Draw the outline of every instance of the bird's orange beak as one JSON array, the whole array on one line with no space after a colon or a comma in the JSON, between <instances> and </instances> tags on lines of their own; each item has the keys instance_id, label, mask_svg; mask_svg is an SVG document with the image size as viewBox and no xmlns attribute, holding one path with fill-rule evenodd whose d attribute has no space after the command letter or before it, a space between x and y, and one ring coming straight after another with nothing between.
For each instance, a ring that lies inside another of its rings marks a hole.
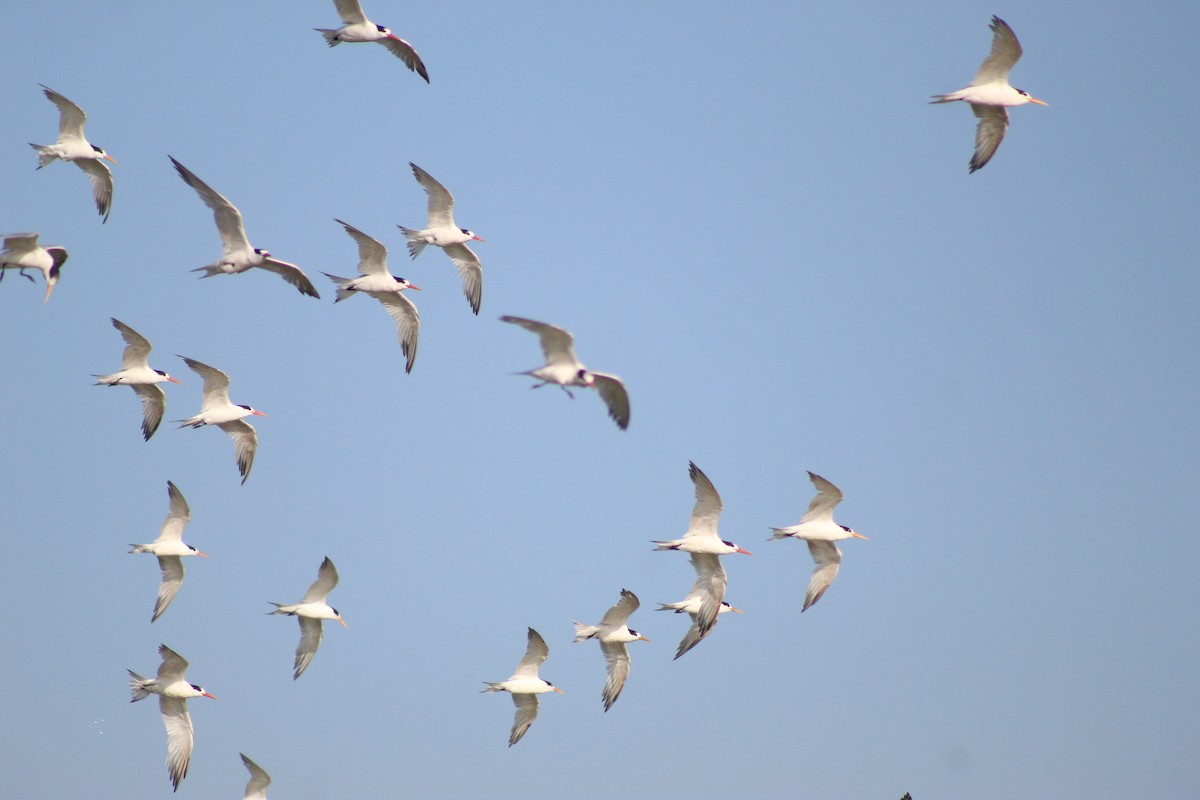
<instances>
[{"instance_id":1,"label":"bird's orange beak","mask_svg":"<svg viewBox=\"0 0 1200 800\"><path fill-rule=\"evenodd\" d=\"M344 627L348 629L348 625L345 621L344 619L339 616L338 620L343 626Z\"/></svg>"},{"instance_id":2,"label":"bird's orange beak","mask_svg":"<svg viewBox=\"0 0 1200 800\"><path fill-rule=\"evenodd\" d=\"M411 284L410 283L409 289L417 290L420 291L421 287Z\"/></svg>"},{"instance_id":3,"label":"bird's orange beak","mask_svg":"<svg viewBox=\"0 0 1200 800\"><path fill-rule=\"evenodd\" d=\"M1048 106L1049 104L1042 100L1029 96L1029 102L1037 104L1044 106Z\"/></svg>"},{"instance_id":4,"label":"bird's orange beak","mask_svg":"<svg viewBox=\"0 0 1200 800\"><path fill-rule=\"evenodd\" d=\"M734 607L730 605L728 610L733 612L740 613L745 613L741 609Z\"/></svg>"},{"instance_id":5,"label":"bird's orange beak","mask_svg":"<svg viewBox=\"0 0 1200 800\"><path fill-rule=\"evenodd\" d=\"M194 554L201 557L209 558L210 557L206 554L197 550Z\"/></svg>"},{"instance_id":6,"label":"bird's orange beak","mask_svg":"<svg viewBox=\"0 0 1200 800\"><path fill-rule=\"evenodd\" d=\"M217 699L212 695L208 692L206 691L202 693L202 695L211 699Z\"/></svg>"},{"instance_id":7,"label":"bird's orange beak","mask_svg":"<svg viewBox=\"0 0 1200 800\"><path fill-rule=\"evenodd\" d=\"M263 416L268 416L266 413L259 411L256 410L252 412L252 415Z\"/></svg>"},{"instance_id":8,"label":"bird's orange beak","mask_svg":"<svg viewBox=\"0 0 1200 800\"><path fill-rule=\"evenodd\" d=\"M750 552L740 547L736 547L736 552L748 555L752 555Z\"/></svg>"},{"instance_id":9,"label":"bird's orange beak","mask_svg":"<svg viewBox=\"0 0 1200 800\"><path fill-rule=\"evenodd\" d=\"M648 637L639 634L639 639L646 642L651 642L651 641Z\"/></svg>"},{"instance_id":10,"label":"bird's orange beak","mask_svg":"<svg viewBox=\"0 0 1200 800\"><path fill-rule=\"evenodd\" d=\"M108 154L104 154L102 157L103 159L108 160L114 164L118 164L118 162Z\"/></svg>"},{"instance_id":11,"label":"bird's orange beak","mask_svg":"<svg viewBox=\"0 0 1200 800\"><path fill-rule=\"evenodd\" d=\"M850 535L855 538L859 538L864 540L868 540L868 537L865 536L861 534L855 532Z\"/></svg>"},{"instance_id":12,"label":"bird's orange beak","mask_svg":"<svg viewBox=\"0 0 1200 800\"><path fill-rule=\"evenodd\" d=\"M481 237L477 235L473 235L471 239L476 240L482 242L486 241Z\"/></svg>"},{"instance_id":13,"label":"bird's orange beak","mask_svg":"<svg viewBox=\"0 0 1200 800\"><path fill-rule=\"evenodd\" d=\"M166 381L172 382L178 384L181 382L175 378L167 376Z\"/></svg>"},{"instance_id":14,"label":"bird's orange beak","mask_svg":"<svg viewBox=\"0 0 1200 800\"><path fill-rule=\"evenodd\" d=\"M557 687L553 687L553 691L560 694L565 694L565 692L564 691Z\"/></svg>"}]
</instances>

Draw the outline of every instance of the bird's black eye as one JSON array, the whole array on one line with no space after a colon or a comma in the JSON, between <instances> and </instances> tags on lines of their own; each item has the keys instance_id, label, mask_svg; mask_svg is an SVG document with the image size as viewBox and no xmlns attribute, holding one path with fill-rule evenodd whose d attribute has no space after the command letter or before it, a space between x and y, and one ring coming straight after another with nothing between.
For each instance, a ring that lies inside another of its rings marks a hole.
<instances>
[{"instance_id":1,"label":"bird's black eye","mask_svg":"<svg viewBox=\"0 0 1200 800\"><path fill-rule=\"evenodd\" d=\"M586 369L581 368L577 373L577 377L581 379L585 378L586 374Z\"/></svg>"},{"instance_id":2,"label":"bird's black eye","mask_svg":"<svg viewBox=\"0 0 1200 800\"><path fill-rule=\"evenodd\" d=\"M257 248L256 249L255 247L254 252L259 255L263 255L267 252L265 250Z\"/></svg>"},{"instance_id":3,"label":"bird's black eye","mask_svg":"<svg viewBox=\"0 0 1200 800\"><path fill-rule=\"evenodd\" d=\"M161 376L166 376L166 372L159 370L154 370L155 372Z\"/></svg>"},{"instance_id":4,"label":"bird's black eye","mask_svg":"<svg viewBox=\"0 0 1200 800\"><path fill-rule=\"evenodd\" d=\"M376 27L379 33L385 33L385 34L389 32L387 28L385 26L379 25L377 23Z\"/></svg>"},{"instance_id":5,"label":"bird's black eye","mask_svg":"<svg viewBox=\"0 0 1200 800\"><path fill-rule=\"evenodd\" d=\"M246 405L238 404L238 407L242 408L249 411L253 409L250 406Z\"/></svg>"},{"instance_id":6,"label":"bird's black eye","mask_svg":"<svg viewBox=\"0 0 1200 800\"><path fill-rule=\"evenodd\" d=\"M1019 89L1015 89L1020 95L1028 97L1029 96L1027 92L1023 90Z\"/></svg>"},{"instance_id":7,"label":"bird's black eye","mask_svg":"<svg viewBox=\"0 0 1200 800\"><path fill-rule=\"evenodd\" d=\"M463 234L467 235L471 235L471 231L464 229L460 228L460 230Z\"/></svg>"},{"instance_id":8,"label":"bird's black eye","mask_svg":"<svg viewBox=\"0 0 1200 800\"><path fill-rule=\"evenodd\" d=\"M105 154L104 153L103 149L97 146L93 145L91 145L94 151L101 154Z\"/></svg>"},{"instance_id":9,"label":"bird's black eye","mask_svg":"<svg viewBox=\"0 0 1200 800\"><path fill-rule=\"evenodd\" d=\"M722 540L723 544L724 544L729 547L735 547L735 546L732 542L724 540Z\"/></svg>"},{"instance_id":10,"label":"bird's black eye","mask_svg":"<svg viewBox=\"0 0 1200 800\"><path fill-rule=\"evenodd\" d=\"M852 532L850 528L846 526L842 525L839 525L840 528L846 532Z\"/></svg>"},{"instance_id":11,"label":"bird's black eye","mask_svg":"<svg viewBox=\"0 0 1200 800\"><path fill-rule=\"evenodd\" d=\"M200 686L193 684L189 684L192 688L198 692L203 692L203 690Z\"/></svg>"},{"instance_id":12,"label":"bird's black eye","mask_svg":"<svg viewBox=\"0 0 1200 800\"><path fill-rule=\"evenodd\" d=\"M193 552L197 552L197 549L193 546L188 545L189 549Z\"/></svg>"},{"instance_id":13,"label":"bird's black eye","mask_svg":"<svg viewBox=\"0 0 1200 800\"><path fill-rule=\"evenodd\" d=\"M335 607L332 610L336 616L340 616L340 614Z\"/></svg>"}]
</instances>

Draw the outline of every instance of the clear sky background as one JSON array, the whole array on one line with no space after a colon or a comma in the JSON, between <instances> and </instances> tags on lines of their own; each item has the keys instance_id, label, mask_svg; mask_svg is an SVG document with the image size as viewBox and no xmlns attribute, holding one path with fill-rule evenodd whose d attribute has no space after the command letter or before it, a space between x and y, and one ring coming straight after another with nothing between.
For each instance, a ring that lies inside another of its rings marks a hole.
<instances>
[{"instance_id":1,"label":"clear sky background","mask_svg":"<svg viewBox=\"0 0 1200 800\"><path fill-rule=\"evenodd\" d=\"M130 706L125 668L153 675L163 641L192 662L187 675L219 698L190 701L197 748L178 797L242 797L242 751L273 775L270 797L702 798L1182 798L1199 784L1197 576L1197 110L1196 5L1185 3L717 3L369 2L367 13L413 43L428 64L430 86L375 44L327 48L312 28L338 26L332 2L46 3L1 8L0 230L34 231L71 252L53 299L12 272L1 283L0 497L6 626L0 665L0 786L7 797L168 798L165 735L154 700ZM232 376L232 400L265 410L255 471L242 487L224 433L163 428L145 444L133 391L92 386L89 374L117 370L123 343L108 318L122 319L155 343L151 363L184 381L167 387L167 421L197 412L201 382L174 354L203 360ZM705 470L726 502L720 532L755 554L726 559L730 601L743 609L680 661L671 661L687 619L651 610L686 594L694 578L684 554L652 552L650 541L683 534L693 501L687 461ZM1010 22L1027 51L1011 80L1051 106L1015 108L1009 134L991 164L969 176L975 121L967 105L927 106L928 95L963 87L989 49L991 13ZM391 247L390 271L414 281L423 326L414 372L406 376L391 320L370 297L337 304L322 271L352 275L358 255L338 216ZM406 167L413 160L456 194L456 221L485 237L483 312L472 317L449 259L433 248L410 262L397 226L423 224L426 198ZM627 381L633 423L620 433L591 392L531 391L519 372L542 364L535 337L496 318L527 315L573 330L581 360ZM221 249L210 212L172 170L169 153L241 208L251 242L303 267L324 295L313 301L266 272L196 280ZM823 474L846 493L836 518L871 538L845 542L842 574L817 606L799 614L812 562L800 542L766 543L770 527L794 524L813 495L804 470ZM61 162L38 172L29 142L53 142L59 116L36 84L60 91L88 111L87 136L118 159L111 221L101 226L81 171ZM617 705L602 713L603 659L594 643L571 645L573 618L595 623L624 586L641 597L631 677ZM181 593L158 623L149 622L159 576L153 557L127 555L127 543L152 541L167 510L166 480L177 483L194 512L184 539L213 557L189 560ZM332 626L306 675L291 681L297 622L263 613L301 596L327 554L342 576L331 599L350 627ZM511 699L477 691L512 674L533 625L552 650L541 674L559 686L522 742L507 749Z\"/></svg>"}]
</instances>

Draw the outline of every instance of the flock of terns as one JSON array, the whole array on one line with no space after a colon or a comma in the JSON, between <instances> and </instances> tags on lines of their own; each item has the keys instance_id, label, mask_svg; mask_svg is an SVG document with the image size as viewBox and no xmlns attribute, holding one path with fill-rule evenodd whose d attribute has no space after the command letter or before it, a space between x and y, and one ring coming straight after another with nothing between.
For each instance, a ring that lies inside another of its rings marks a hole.
<instances>
[{"instance_id":1,"label":"flock of terns","mask_svg":"<svg viewBox=\"0 0 1200 800\"><path fill-rule=\"evenodd\" d=\"M676 649L677 660L711 634L722 612L741 612L726 601L727 577L719 557L749 552L717 534L722 501L711 481L694 463L688 465L696 496L689 527L681 538L654 542L656 549L688 553L697 578L685 598L658 608L689 616L692 623ZM1006 107L1043 102L1008 84L1008 73L1023 52L1014 32L1002 19L992 17L993 47L968 87L933 98L933 103L968 102L978 120L971 173L989 163L1005 134L1009 120ZM345 221L337 220L359 249L358 277L348 278L324 273L336 286L335 304L360 292L378 300L395 323L407 373L412 371L417 352L420 323L416 305L403 293L420 288L388 271L386 246ZM320 295L300 266L274 258L269 251L250 246L239 209L173 157L169 157L180 177L212 211L222 246L221 257L198 270L204 278L258 268L277 274L304 295L316 298ZM175 790L186 775L195 738L186 700L214 696L185 678L188 661L164 644L158 649L162 661L153 680L129 670L133 702L156 693L167 736L169 777ZM429 245L441 248L457 269L472 313L478 315L482 298L482 263L466 243L484 239L454 222L454 196L425 170L410 162L413 175L428 196L428 220L422 230L399 226L414 260ZM554 384L571 396L570 387L594 388L620 430L630 425L630 402L624 383L614 375L588 370L575 356L571 333L548 323L507 315L499 318L538 335L546 364L522 373L538 381L532 388ZM807 543L814 565L802 611L819 601L836 577L843 557L835 541L866 537L834 521L833 512L844 496L834 484L809 471L817 493L797 525L772 529L771 540L793 538ZM60 111L59 137L53 145L34 145L40 169L56 160L71 161L88 176L97 210L107 222L111 209L114 176L104 161L118 162L84 137L85 111L59 93L43 85L43 93ZM202 405L198 414L178 421L181 427L217 426L231 437L243 485L251 472L258 440L246 418L264 413L229 400L229 375L196 359L180 356L203 380ZM618 699L630 673L629 643L650 640L627 625L641 603L633 592L622 588L619 599L595 626L575 621L576 643L596 639L605 658L607 678L601 694L606 713ZM180 381L148 365L151 343L127 324L111 319L126 343L119 372L95 376L98 385L131 387L142 403L142 436L149 441L164 418L166 399L160 383ZM175 599L185 577L181 558L206 555L182 540L191 510L177 486L168 480L169 510L157 540L132 546L131 553L156 555L162 575L151 621L156 621ZM484 692L509 692L517 709L508 741L510 747L520 741L537 717L540 693L563 692L538 674L550 651L542 636L530 627L525 654L508 680L485 683ZM298 603L275 604L274 614L298 617L301 634L295 653L293 679L298 679L309 666L323 639L323 620L345 621L327 601L339 578L332 561L325 557L315 580ZM333 0L344 27L318 30L331 47L343 43L380 43L428 83L429 75L414 47L366 17L357 0ZM0 260L0 280L9 268L32 280L26 269L42 272L48 301L69 255L63 246L39 246L36 232L5 235ZM245 800L263 800L271 777L244 755L240 756L250 775Z\"/></svg>"}]
</instances>

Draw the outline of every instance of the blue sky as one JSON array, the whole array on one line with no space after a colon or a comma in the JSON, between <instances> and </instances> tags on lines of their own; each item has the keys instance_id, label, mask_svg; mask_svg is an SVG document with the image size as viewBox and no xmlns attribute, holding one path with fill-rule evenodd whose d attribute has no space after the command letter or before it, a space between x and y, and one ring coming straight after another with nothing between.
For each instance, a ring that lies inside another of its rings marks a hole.
<instances>
[{"instance_id":1,"label":"blue sky","mask_svg":"<svg viewBox=\"0 0 1200 800\"><path fill-rule=\"evenodd\" d=\"M4 793L14 796L168 797L164 733L154 703L129 704L125 668L152 673L161 641L191 660L188 676L219 698L191 702L197 749L179 797L240 797L243 751L272 775L271 797L608 798L617 784L639 797L1182 797L1196 786L1197 631L1184 594L1195 584L1196 455L1196 109L1177 95L1198 72L1193 38L1200 12L1188 4L867 3L805 9L789 3L368 3L366 13L413 43L429 67L429 86L373 44L327 48L310 28L336 25L332 2L163 4L149 17L138 4L48 2L0 9L7 68L0 72L0 227L70 249L53 299L12 273L0 285L6 390L1 394L6 643L0 666ZM151 363L184 381L168 387L167 421L196 413L201 382L173 354L192 356L231 374L233 400L264 410L254 474L241 487L227 436L165 425L145 444L132 391L91 386L90 374L116 370L122 345L108 318L119 317L155 343ZM730 600L745 611L674 663L685 621L650 609L685 595L694 578L683 554L653 552L649 541L683 534L693 500L687 461L705 470L726 502L720 532L755 554L726 559ZM988 50L993 12L1012 24L1026 50L1011 80L1051 106L1015 108L1008 136L990 165L968 176L975 120L965 105L927 106L928 96L964 86ZM423 330L414 371L406 376L390 319L369 297L337 304L321 271L351 275L358 255L334 216L385 242L392 272L414 281ZM581 360L627 381L633 422L622 434L590 393L530 392L519 372L541 364L535 339L499 315L541 319L573 330ZM456 194L456 221L482 235L483 311L472 317L449 259L432 249L410 262L396 226L422 223L426 201L406 162L417 162ZM169 153L241 208L250 242L306 269L324 296L315 302L268 274L195 279L220 252L211 214L170 168ZM842 575L816 607L799 614L811 564L799 542L766 543L770 527L794 524L813 494L804 470L822 473L847 495L836 517L871 539L845 543ZM57 89L89 112L87 136L118 159L112 217L102 226L79 169L59 162L39 172L29 142L52 142L58 115L36 84ZM617 705L602 714L603 659L592 643L572 645L571 619L597 621L624 587L641 597L632 675ZM213 557L193 560L174 605L151 626L158 567L125 545L153 539L166 512L166 480L177 483L194 512L184 539ZM331 598L351 627L332 626L306 675L291 681L296 622L266 615L269 601L296 601L328 554L342 578ZM529 735L509 750L510 699L478 693L482 681L506 679L522 654L527 625L540 630L552 651L541 673L568 693L547 697Z\"/></svg>"}]
</instances>

